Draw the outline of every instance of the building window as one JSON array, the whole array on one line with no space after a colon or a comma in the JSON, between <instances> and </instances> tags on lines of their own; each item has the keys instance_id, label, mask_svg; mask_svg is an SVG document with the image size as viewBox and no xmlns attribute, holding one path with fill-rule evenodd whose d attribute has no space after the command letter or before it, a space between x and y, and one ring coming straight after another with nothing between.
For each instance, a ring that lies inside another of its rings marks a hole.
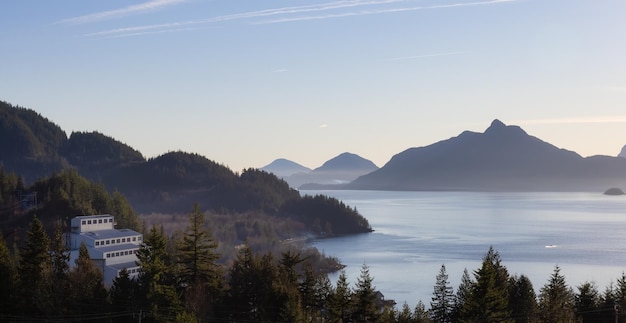
<instances>
[{"instance_id":1,"label":"building window","mask_svg":"<svg viewBox=\"0 0 626 323\"><path fill-rule=\"evenodd\" d=\"M81 223L82 225L86 225L86 220L82 220Z\"/></svg>"},{"instance_id":2,"label":"building window","mask_svg":"<svg viewBox=\"0 0 626 323\"><path fill-rule=\"evenodd\" d=\"M118 256L119 258L120 253L118 252L115 253L117 258Z\"/></svg>"},{"instance_id":3,"label":"building window","mask_svg":"<svg viewBox=\"0 0 626 323\"><path fill-rule=\"evenodd\" d=\"M137 238L135 236L134 238L133 236L132 241L135 242Z\"/></svg>"},{"instance_id":4,"label":"building window","mask_svg":"<svg viewBox=\"0 0 626 323\"><path fill-rule=\"evenodd\" d=\"M99 241L95 241L95 245L98 246L99 246Z\"/></svg>"},{"instance_id":5,"label":"building window","mask_svg":"<svg viewBox=\"0 0 626 323\"><path fill-rule=\"evenodd\" d=\"M120 243L120 239L117 239L117 243Z\"/></svg>"},{"instance_id":6,"label":"building window","mask_svg":"<svg viewBox=\"0 0 626 323\"><path fill-rule=\"evenodd\" d=\"M100 224L102 224L103 223L102 219L99 219L98 222Z\"/></svg>"},{"instance_id":7,"label":"building window","mask_svg":"<svg viewBox=\"0 0 626 323\"><path fill-rule=\"evenodd\" d=\"M106 240L106 245L109 245L110 243L110 241L108 240Z\"/></svg>"},{"instance_id":8,"label":"building window","mask_svg":"<svg viewBox=\"0 0 626 323\"><path fill-rule=\"evenodd\" d=\"M126 241L126 239L124 238L122 238L122 243L125 243Z\"/></svg>"},{"instance_id":9,"label":"building window","mask_svg":"<svg viewBox=\"0 0 626 323\"><path fill-rule=\"evenodd\" d=\"M87 224L92 224L92 222L93 221L89 220L88 219Z\"/></svg>"},{"instance_id":10,"label":"building window","mask_svg":"<svg viewBox=\"0 0 626 323\"><path fill-rule=\"evenodd\" d=\"M113 223L113 219L111 217L109 220L109 223Z\"/></svg>"},{"instance_id":11,"label":"building window","mask_svg":"<svg viewBox=\"0 0 626 323\"><path fill-rule=\"evenodd\" d=\"M141 241L142 239L142 237L138 237L138 241Z\"/></svg>"}]
</instances>

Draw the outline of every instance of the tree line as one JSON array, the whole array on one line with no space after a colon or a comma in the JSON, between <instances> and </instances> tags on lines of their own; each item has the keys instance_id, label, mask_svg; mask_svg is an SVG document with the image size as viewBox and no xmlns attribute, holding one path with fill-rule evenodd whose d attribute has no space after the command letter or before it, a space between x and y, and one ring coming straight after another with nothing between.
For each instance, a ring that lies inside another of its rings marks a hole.
<instances>
[{"instance_id":1,"label":"tree line","mask_svg":"<svg viewBox=\"0 0 626 323\"><path fill-rule=\"evenodd\" d=\"M626 304L626 274L600 292L594 283L584 282L575 289L568 287L558 265L537 296L530 280L524 275L510 276L497 251L490 247L480 266L471 276L466 269L455 293L450 285L444 264L436 277L429 310L420 299L414 310L405 303L398 308L393 301L385 300L376 288L368 266L364 264L356 281L351 287L343 270L334 285L325 273L314 270L308 258L296 250L288 250L278 255L270 253L255 253L246 242L239 246L234 260L226 265L219 262L218 244L206 222L205 216L196 203L189 214L186 229L174 238L167 236L162 227L152 226L146 233L137 255L140 273L134 278L124 269L109 287L104 285L101 273L91 260L85 245L81 245L76 263L68 264L69 256L62 223L58 221L54 234L49 238L38 218L31 221L26 241L22 247L10 249L4 239L0 239L0 321L67 321L134 322L140 319L145 322L419 322L613 322L626 320L622 310Z\"/></svg>"}]
</instances>

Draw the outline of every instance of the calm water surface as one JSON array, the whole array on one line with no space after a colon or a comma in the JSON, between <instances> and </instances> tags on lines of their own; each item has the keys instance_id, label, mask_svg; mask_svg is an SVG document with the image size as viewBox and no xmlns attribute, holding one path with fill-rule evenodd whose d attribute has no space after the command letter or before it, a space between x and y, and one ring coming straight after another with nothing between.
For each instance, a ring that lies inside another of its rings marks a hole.
<instances>
[{"instance_id":1,"label":"calm water surface","mask_svg":"<svg viewBox=\"0 0 626 323\"><path fill-rule=\"evenodd\" d=\"M626 268L626 196L607 196L596 193L501 193L455 192L393 192L371 191L302 191L303 194L323 194L335 197L354 207L370 221L375 233L314 241L314 245L326 254L336 256L345 264L350 284L354 286L362 265L367 264L374 279L374 284L387 298L396 300L399 306L406 301L412 308L420 299L429 307L436 276L442 264L445 264L451 285L456 290L465 267L472 274L491 245L499 252L510 274L523 274L529 277L537 291L546 283L555 266L559 266L568 284L574 288L584 281L595 281L601 293L611 281L615 282Z\"/></svg>"}]
</instances>

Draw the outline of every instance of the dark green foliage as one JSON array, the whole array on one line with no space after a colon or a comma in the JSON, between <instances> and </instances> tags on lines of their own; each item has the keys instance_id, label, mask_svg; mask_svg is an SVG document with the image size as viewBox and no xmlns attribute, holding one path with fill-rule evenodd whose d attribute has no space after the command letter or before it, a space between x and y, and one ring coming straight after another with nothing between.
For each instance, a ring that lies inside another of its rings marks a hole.
<instances>
[{"instance_id":1,"label":"dark green foliage","mask_svg":"<svg viewBox=\"0 0 626 323\"><path fill-rule=\"evenodd\" d=\"M113 168L128 165L134 163L144 162L145 160L141 153L127 145L119 142L112 138L104 135L98 132L73 132L70 136L63 150L64 155L70 163L78 168L90 178L99 178L108 171Z\"/></svg>"},{"instance_id":2,"label":"dark green foliage","mask_svg":"<svg viewBox=\"0 0 626 323\"><path fill-rule=\"evenodd\" d=\"M538 322L538 308L535 291L529 278L524 275L511 277L509 280L509 305L514 319L516 323L521 323Z\"/></svg>"},{"instance_id":3,"label":"dark green foliage","mask_svg":"<svg viewBox=\"0 0 626 323\"><path fill-rule=\"evenodd\" d=\"M375 322L378 318L378 309L376 305L376 293L375 286L373 286L373 278L369 272L369 266L362 264L360 275L357 279L357 283L353 292L353 300L352 319L358 322Z\"/></svg>"},{"instance_id":4,"label":"dark green foliage","mask_svg":"<svg viewBox=\"0 0 626 323\"><path fill-rule=\"evenodd\" d=\"M371 232L371 227L366 219L354 209L349 208L342 202L334 198L322 195L311 196L307 195L300 199L288 201L282 208L280 212L290 215L303 222L310 228L318 227L319 232L316 234L333 234L338 235Z\"/></svg>"},{"instance_id":5,"label":"dark green foliage","mask_svg":"<svg viewBox=\"0 0 626 323\"><path fill-rule=\"evenodd\" d=\"M29 183L41 178L52 176L50 183L38 183L28 192L36 192L37 199L46 203L44 212L39 212L46 227L51 228L51 223L45 218L83 214L109 213L116 216L119 224L139 231L140 226L125 206L117 203L120 199L113 192L115 205L100 192L105 191L122 193L138 212L149 214L157 212L182 213L195 202L199 203L201 209L225 213L254 212L294 219L305 224L307 233L326 236L341 234L369 232L371 228L364 217L338 201L327 197L303 198L284 181L271 174L255 169L246 169L240 176L224 166L197 154L178 152L170 152L146 161L138 151L114 139L96 132L75 132L68 138L60 128L35 112L0 101L0 149L3 153L0 162L8 171L15 171ZM72 184L68 186L67 175L55 175L60 172L67 174L68 169L76 169L75 173L100 183L97 189L77 185L78 189L72 189ZM5 186L8 190L0 191L0 214L14 210L14 201L8 201L9 196L16 196L15 190ZM25 227L26 223L0 223L3 229L7 227ZM85 202L85 196L91 197L90 202Z\"/></svg>"},{"instance_id":6,"label":"dark green foliage","mask_svg":"<svg viewBox=\"0 0 626 323\"><path fill-rule=\"evenodd\" d=\"M198 319L208 315L213 315L214 303L222 297L224 285L222 268L217 262L220 258L220 254L216 252L218 245L212 236L210 230L206 227L204 214L200 210L198 204L194 204L193 209L189 215L189 225L177 244L178 281L185 287L184 292L185 303L189 312L195 314Z\"/></svg>"},{"instance_id":7,"label":"dark green foliage","mask_svg":"<svg viewBox=\"0 0 626 323\"><path fill-rule=\"evenodd\" d=\"M424 303L420 300L416 305L415 310L414 308L413 318L414 322L419 323L430 323L431 321L429 317L429 314L425 307Z\"/></svg>"},{"instance_id":8,"label":"dark green foliage","mask_svg":"<svg viewBox=\"0 0 626 323\"><path fill-rule=\"evenodd\" d=\"M298 274L296 268L297 265L304 261L300 254L292 251L287 251L280 256L278 270L278 278L275 282L274 286L276 293L276 305L278 309L278 317L279 321L290 322L300 321L302 316L302 296L300 293L298 281Z\"/></svg>"},{"instance_id":9,"label":"dark green foliage","mask_svg":"<svg viewBox=\"0 0 626 323\"><path fill-rule=\"evenodd\" d=\"M472 286L470 294L463 306L461 313L461 321L466 322L513 322L509 308L508 281L508 273L505 267L501 263L499 254L491 246L483 260L481 268L474 272L475 282Z\"/></svg>"},{"instance_id":10,"label":"dark green foliage","mask_svg":"<svg viewBox=\"0 0 626 323\"><path fill-rule=\"evenodd\" d=\"M565 277L560 274L560 268L556 265L554 271L550 277L547 284L541 288L539 296L539 306L541 319L545 322L563 323L568 322L573 322L575 317L574 308L574 295L572 291L566 284Z\"/></svg>"},{"instance_id":11,"label":"dark green foliage","mask_svg":"<svg viewBox=\"0 0 626 323\"><path fill-rule=\"evenodd\" d=\"M278 274L277 270L273 263L272 255L259 256L254 254L249 246L245 245L238 251L237 258L229 270L229 289L227 299L228 309L230 313L230 319L236 322L241 321L246 322L250 321L267 322L275 320L278 316L274 303L275 299L274 282L277 278Z\"/></svg>"},{"instance_id":12,"label":"dark green foliage","mask_svg":"<svg viewBox=\"0 0 626 323\"><path fill-rule=\"evenodd\" d=\"M75 170L68 170L45 179L40 180L24 191L36 195L38 204L36 208L31 208L26 214L27 216L37 214L47 231L52 232L55 222L62 220L64 225L68 223L70 217L78 215L110 214L116 217L119 224L126 228L140 230L139 220L133 210L124 197L118 192L111 194L107 192L103 185L94 183L82 177ZM24 222L25 216L12 218L3 223L3 228L21 228L25 226Z\"/></svg>"},{"instance_id":13,"label":"dark green foliage","mask_svg":"<svg viewBox=\"0 0 626 323\"><path fill-rule=\"evenodd\" d=\"M142 231L141 224L138 218L133 209L125 197L120 192L116 190L112 194L111 208L109 213L115 216L117 227L121 228L125 228L132 229L139 232Z\"/></svg>"},{"instance_id":14,"label":"dark green foliage","mask_svg":"<svg viewBox=\"0 0 626 323\"><path fill-rule=\"evenodd\" d=\"M13 259L13 256L10 252L2 235L0 233L0 317L7 315L16 314L15 302L17 301L17 293L18 291L16 281L17 277L17 273Z\"/></svg>"},{"instance_id":15,"label":"dark green foliage","mask_svg":"<svg viewBox=\"0 0 626 323\"><path fill-rule=\"evenodd\" d=\"M136 321L131 314L138 312L138 308L139 288L138 282L135 280L130 278L127 270L123 269L120 273L119 276L114 279L111 287L109 290L109 295L111 302L111 310L114 312L128 313L130 315L117 318L116 321L125 322L132 322Z\"/></svg>"},{"instance_id":16,"label":"dark green foliage","mask_svg":"<svg viewBox=\"0 0 626 323\"><path fill-rule=\"evenodd\" d=\"M70 294L70 283L68 275L69 269L70 252L65 240L64 233L66 229L63 222L58 219L55 224L55 230L52 237L49 251L51 259L50 284L51 292L53 296L51 300L56 313L63 314L67 314L71 312L67 305L67 301Z\"/></svg>"},{"instance_id":17,"label":"dark green foliage","mask_svg":"<svg viewBox=\"0 0 626 323\"><path fill-rule=\"evenodd\" d=\"M240 176L239 181L241 185L240 191L243 193L238 203L243 210L254 209L260 210L269 214L277 214L282 206L288 201L292 200L296 200L300 198L298 191L291 188L284 180L278 179L275 175L256 169L246 169Z\"/></svg>"},{"instance_id":18,"label":"dark green foliage","mask_svg":"<svg viewBox=\"0 0 626 323\"><path fill-rule=\"evenodd\" d=\"M465 268L462 276L461 281L457 289L457 292L455 296L455 301L452 313L452 319L456 322L460 320L463 308L465 304L470 297L473 284L467 268Z\"/></svg>"},{"instance_id":19,"label":"dark green foliage","mask_svg":"<svg viewBox=\"0 0 626 323\"><path fill-rule=\"evenodd\" d=\"M173 317L178 313L182 312L183 307L180 295L177 292L175 286L175 279L172 269L172 260L167 251L167 238L161 228L152 227L148 233L144 238L144 242L140 247L137 254L138 260L138 264L142 266L138 279L140 294L140 307L148 313L150 318L158 322L167 321L167 317Z\"/></svg>"},{"instance_id":20,"label":"dark green foliage","mask_svg":"<svg viewBox=\"0 0 626 323\"><path fill-rule=\"evenodd\" d=\"M575 295L574 306L578 320L579 318L583 322L597 322L601 321L602 316L607 316L601 311L599 311L600 307L600 294L594 282L585 282L578 286L577 285L578 293ZM609 314L613 313L608 312Z\"/></svg>"},{"instance_id":21,"label":"dark green foliage","mask_svg":"<svg viewBox=\"0 0 626 323\"><path fill-rule=\"evenodd\" d=\"M15 106L0 100L0 150L2 154L0 161L8 170L18 173L29 181L57 172L69 166L59 153L67 139L65 132L58 126L34 111L24 108Z\"/></svg>"},{"instance_id":22,"label":"dark green foliage","mask_svg":"<svg viewBox=\"0 0 626 323\"><path fill-rule=\"evenodd\" d=\"M19 267L19 285L21 293L20 298L20 306L23 313L39 315L44 315L49 313L51 305L51 299L48 288L51 268L50 257L48 253L49 247L49 239L41 222L36 217L31 221L30 228L25 245L21 251L21 259Z\"/></svg>"},{"instance_id":23,"label":"dark green foliage","mask_svg":"<svg viewBox=\"0 0 626 323\"><path fill-rule=\"evenodd\" d=\"M446 271L445 265L442 265L439 273L436 278L436 283L434 287L433 296L430 305L431 305L430 316L433 322L444 323L452 322L452 318L454 303L454 297L453 288L449 286L448 275Z\"/></svg>"},{"instance_id":24,"label":"dark green foliage","mask_svg":"<svg viewBox=\"0 0 626 323\"><path fill-rule=\"evenodd\" d=\"M352 294L346 274L342 269L338 278L334 292L331 296L330 307L328 311L329 315L329 322L347 322L351 314L351 304Z\"/></svg>"},{"instance_id":25,"label":"dark green foliage","mask_svg":"<svg viewBox=\"0 0 626 323\"><path fill-rule=\"evenodd\" d=\"M79 255L75 265L70 271L68 275L69 285L69 296L66 302L75 314L89 315L94 315L107 311L108 299L107 301L108 293L104 287L102 274L90 258L89 253L85 244L81 243L79 250Z\"/></svg>"}]
</instances>

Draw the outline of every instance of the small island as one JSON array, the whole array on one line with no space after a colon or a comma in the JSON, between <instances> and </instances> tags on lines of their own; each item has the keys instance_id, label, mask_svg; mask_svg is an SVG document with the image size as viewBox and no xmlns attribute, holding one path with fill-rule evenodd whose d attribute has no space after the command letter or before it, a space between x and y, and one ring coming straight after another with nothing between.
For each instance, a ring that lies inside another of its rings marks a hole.
<instances>
[{"instance_id":1,"label":"small island","mask_svg":"<svg viewBox=\"0 0 626 323\"><path fill-rule=\"evenodd\" d=\"M619 188L610 188L603 193L606 195L623 195L625 194L623 190Z\"/></svg>"}]
</instances>

